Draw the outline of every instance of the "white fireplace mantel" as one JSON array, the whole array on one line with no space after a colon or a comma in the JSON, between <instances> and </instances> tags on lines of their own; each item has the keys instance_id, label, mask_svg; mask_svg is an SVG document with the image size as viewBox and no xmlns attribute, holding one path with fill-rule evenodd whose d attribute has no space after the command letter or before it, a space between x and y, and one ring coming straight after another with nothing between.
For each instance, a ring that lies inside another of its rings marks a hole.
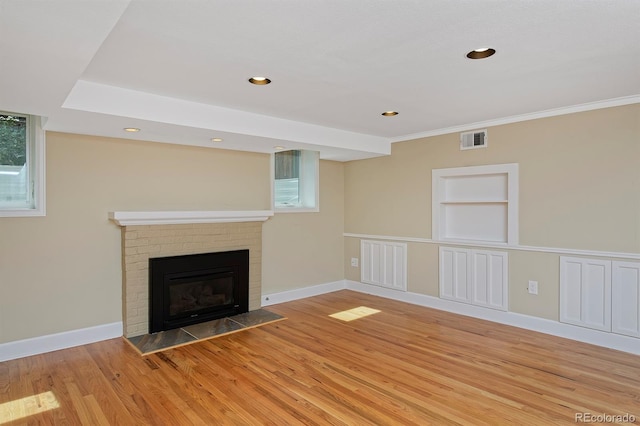
<instances>
[{"instance_id":1,"label":"white fireplace mantel","mask_svg":"<svg viewBox=\"0 0 640 426\"><path fill-rule=\"evenodd\" d=\"M250 222L265 221L275 213L270 210L253 210L249 211L156 211L138 212L134 211L116 212L109 212L108 218L120 226L151 225L185 224L202 223L219 223L242 222Z\"/></svg>"}]
</instances>

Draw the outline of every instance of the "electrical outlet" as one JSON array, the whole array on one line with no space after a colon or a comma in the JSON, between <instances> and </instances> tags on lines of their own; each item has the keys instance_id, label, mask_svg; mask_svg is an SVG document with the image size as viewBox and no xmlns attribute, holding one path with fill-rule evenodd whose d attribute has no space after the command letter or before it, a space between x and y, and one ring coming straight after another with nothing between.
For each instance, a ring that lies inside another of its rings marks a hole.
<instances>
[{"instance_id":1,"label":"electrical outlet","mask_svg":"<svg viewBox=\"0 0 640 426\"><path fill-rule=\"evenodd\" d=\"M538 293L538 282L536 281L531 281L531 279L528 283L528 292L531 294L537 295Z\"/></svg>"},{"instance_id":2,"label":"electrical outlet","mask_svg":"<svg viewBox=\"0 0 640 426\"><path fill-rule=\"evenodd\" d=\"M358 267L359 261L359 259L357 258L351 258L351 266L354 267Z\"/></svg>"}]
</instances>

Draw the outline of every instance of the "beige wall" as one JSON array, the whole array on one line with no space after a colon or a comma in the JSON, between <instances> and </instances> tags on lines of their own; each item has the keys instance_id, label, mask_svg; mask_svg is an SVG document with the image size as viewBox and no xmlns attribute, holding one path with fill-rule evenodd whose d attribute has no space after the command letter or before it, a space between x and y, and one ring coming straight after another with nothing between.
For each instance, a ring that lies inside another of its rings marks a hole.
<instances>
[{"instance_id":1,"label":"beige wall","mask_svg":"<svg viewBox=\"0 0 640 426\"><path fill-rule=\"evenodd\" d=\"M521 245L632 253L640 253L640 105L635 104L492 127L488 128L488 148L459 151L459 133L445 135L394 144L391 156L348 163L345 169L345 232L349 233L423 238L431 239L431 169L505 163L519 163L520 190L519 215ZM559 256L554 254L510 251L510 310L554 320L558 318L558 288ZM408 291L437 296L437 249L435 244L409 243ZM358 238L345 238L345 277L359 281L359 271L349 266L349 258L359 256ZM539 281L540 295L532 296L525 291L529 279Z\"/></svg>"},{"instance_id":2,"label":"beige wall","mask_svg":"<svg viewBox=\"0 0 640 426\"><path fill-rule=\"evenodd\" d=\"M47 133L47 216L39 218L0 218L0 343L122 321L121 288L122 284L120 228L106 218L109 211L162 210L270 210L270 163L268 155L253 153L55 133ZM343 217L342 164L321 161L321 187L332 194L321 194L321 214L278 215L266 222L268 230L263 239L263 254L273 262L269 270L263 270L263 293L311 285L342 278L342 245ZM310 224L324 234L318 238L313 231L296 232ZM280 254L282 250L296 253L293 269L287 257ZM296 243L294 248L287 248L286 242Z\"/></svg>"},{"instance_id":3,"label":"beige wall","mask_svg":"<svg viewBox=\"0 0 640 426\"><path fill-rule=\"evenodd\" d=\"M320 213L278 213L263 225L263 295L341 280L344 278L343 265L344 252L343 245L344 179L344 163L320 161Z\"/></svg>"},{"instance_id":4,"label":"beige wall","mask_svg":"<svg viewBox=\"0 0 640 426\"><path fill-rule=\"evenodd\" d=\"M431 238L431 169L438 168L516 162L520 164L520 245L640 253L640 104L542 119L489 128L489 145L486 149L458 151L458 133L393 144L392 156L347 163L321 161L320 213L278 214L264 223L262 287L264 295L344 279L359 280L359 269L350 266L350 257L359 257L359 239L342 237L342 232L425 238ZM0 218L0 343L121 321L121 264L120 229L106 218L109 211L144 210L249 210L270 208L269 156L261 154L64 134L47 133L47 217L37 218ZM558 255L509 250L510 306L512 311L557 320ZM437 296L437 244L409 243L408 264L409 291ZM526 280L539 280L539 296L526 294Z\"/></svg>"}]
</instances>

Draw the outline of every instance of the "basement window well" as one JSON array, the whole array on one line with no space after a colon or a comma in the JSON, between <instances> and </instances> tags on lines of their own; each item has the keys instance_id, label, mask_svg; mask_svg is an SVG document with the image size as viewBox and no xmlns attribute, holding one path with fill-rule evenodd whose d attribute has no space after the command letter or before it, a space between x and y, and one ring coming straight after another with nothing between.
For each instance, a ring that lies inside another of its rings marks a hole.
<instances>
[{"instance_id":1,"label":"basement window well","mask_svg":"<svg viewBox=\"0 0 640 426\"><path fill-rule=\"evenodd\" d=\"M279 151L272 155L272 181L273 209L277 212L319 212L319 153L314 151L300 150Z\"/></svg>"},{"instance_id":2,"label":"basement window well","mask_svg":"<svg viewBox=\"0 0 640 426\"><path fill-rule=\"evenodd\" d=\"M39 216L45 216L44 193L44 133L40 126L40 117L17 113L0 111L0 217Z\"/></svg>"}]
</instances>

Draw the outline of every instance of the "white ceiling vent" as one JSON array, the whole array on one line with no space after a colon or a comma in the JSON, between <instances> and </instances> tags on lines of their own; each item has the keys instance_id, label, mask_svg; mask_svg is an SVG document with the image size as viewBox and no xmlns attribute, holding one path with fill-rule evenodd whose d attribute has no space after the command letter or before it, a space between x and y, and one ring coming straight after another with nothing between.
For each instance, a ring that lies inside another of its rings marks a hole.
<instances>
[{"instance_id":1,"label":"white ceiling vent","mask_svg":"<svg viewBox=\"0 0 640 426\"><path fill-rule=\"evenodd\" d=\"M463 150L479 148L483 148L487 146L488 140L487 133L487 129L479 130L465 132L460 134L460 149Z\"/></svg>"}]
</instances>

